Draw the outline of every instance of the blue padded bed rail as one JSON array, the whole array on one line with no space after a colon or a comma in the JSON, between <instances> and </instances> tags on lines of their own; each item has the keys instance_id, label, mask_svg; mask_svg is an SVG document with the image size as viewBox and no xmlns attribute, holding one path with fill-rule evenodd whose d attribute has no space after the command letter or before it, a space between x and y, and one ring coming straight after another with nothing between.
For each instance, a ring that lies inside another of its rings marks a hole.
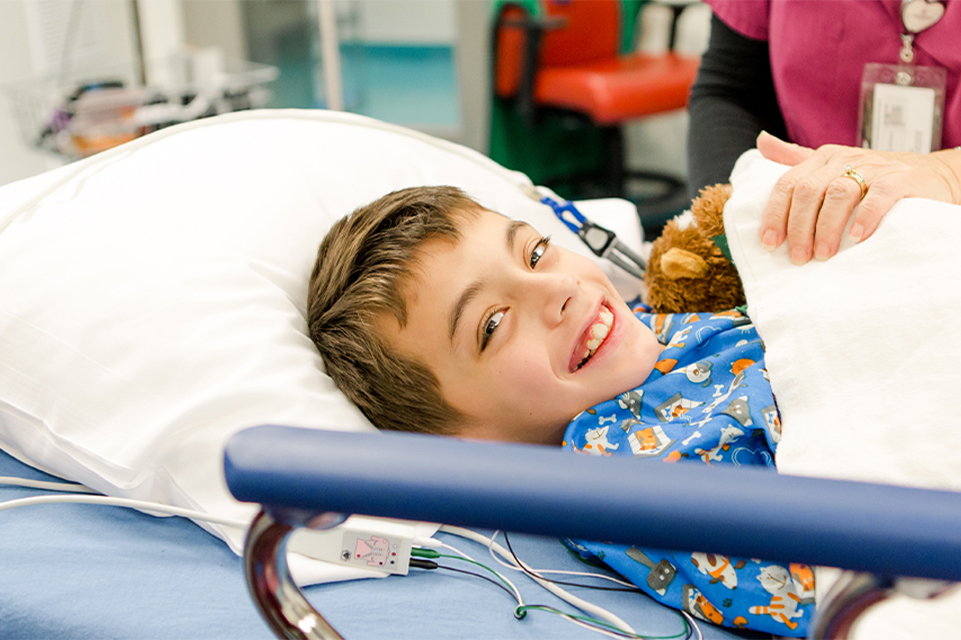
<instances>
[{"instance_id":1,"label":"blue padded bed rail","mask_svg":"<svg viewBox=\"0 0 961 640\"><path fill-rule=\"evenodd\" d=\"M961 493L779 475L769 470L684 464L654 464L629 459L574 455L554 447L482 442L401 433L347 433L265 425L240 432L229 441L224 457L227 484L236 499L263 504L262 516L283 527L317 526L317 514L360 514L538 534L601 540L658 548L690 550L845 568L886 577L908 576L961 582Z\"/></svg>"}]
</instances>

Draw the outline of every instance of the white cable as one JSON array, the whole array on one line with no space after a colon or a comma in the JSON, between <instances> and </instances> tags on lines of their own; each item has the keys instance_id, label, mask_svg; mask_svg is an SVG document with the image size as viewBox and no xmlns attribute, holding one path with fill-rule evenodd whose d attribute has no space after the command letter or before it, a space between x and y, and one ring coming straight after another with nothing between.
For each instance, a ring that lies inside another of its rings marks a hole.
<instances>
[{"instance_id":1,"label":"white cable","mask_svg":"<svg viewBox=\"0 0 961 640\"><path fill-rule=\"evenodd\" d=\"M612 631L607 630L602 627L595 626L569 615L561 613L560 616L575 624L600 634L620 640L623 640L623 634L617 634Z\"/></svg>"},{"instance_id":2,"label":"white cable","mask_svg":"<svg viewBox=\"0 0 961 640\"><path fill-rule=\"evenodd\" d=\"M533 574L565 574L598 578L607 579L613 582L641 590L635 585L604 574L588 572L534 569L526 566L526 572ZM492 547L488 545L489 552L492 558L501 565L516 571L525 571L525 567L513 565L514 559L512 553L511 563L502 560L496 556ZM695 619L687 611L681 610L679 611L691 626L697 636L698 640L703 640L703 635ZM495 540L501 530L496 530L493 534L491 540ZM598 630L599 634L605 632Z\"/></svg>"},{"instance_id":3,"label":"white cable","mask_svg":"<svg viewBox=\"0 0 961 640\"><path fill-rule=\"evenodd\" d=\"M531 575L530 578L566 602L598 618L605 620L626 633L638 635L631 626L612 613L602 608L575 596L556 585ZM468 529L446 525L441 525L440 531L469 539L493 549L509 562L513 559L509 551L490 538L477 533Z\"/></svg>"},{"instance_id":4,"label":"white cable","mask_svg":"<svg viewBox=\"0 0 961 640\"><path fill-rule=\"evenodd\" d=\"M681 610L681 612L688 621L697 635L698 640L703 640L703 634L698 625L696 621L687 611Z\"/></svg>"},{"instance_id":5,"label":"white cable","mask_svg":"<svg viewBox=\"0 0 961 640\"><path fill-rule=\"evenodd\" d=\"M464 558L472 561L477 562L467 554L459 550L452 546L439 541L438 548L444 548L455 553Z\"/></svg>"},{"instance_id":6,"label":"white cable","mask_svg":"<svg viewBox=\"0 0 961 640\"><path fill-rule=\"evenodd\" d=\"M599 573L558 570L534 569L528 567L527 572L538 574L546 574L567 575L581 577L586 577L600 579L609 581L624 587L632 589L641 592L642 590L634 584L611 576ZM510 567L516 571L525 572L522 567Z\"/></svg>"},{"instance_id":7,"label":"white cable","mask_svg":"<svg viewBox=\"0 0 961 640\"><path fill-rule=\"evenodd\" d=\"M526 566L526 571L535 574L545 574L568 575L582 577L587 577L606 580L617 584L626 587L641 591L639 587L632 583L607 574L592 572L588 572L542 569L534 569ZM491 558L503 567L520 572L525 572L525 568L501 559L488 547ZM501 530L496 530L491 538L495 541Z\"/></svg>"},{"instance_id":8,"label":"white cable","mask_svg":"<svg viewBox=\"0 0 961 640\"><path fill-rule=\"evenodd\" d=\"M440 541L433 538L415 537L411 540L411 545L429 548L435 548L440 547L443 543Z\"/></svg>"},{"instance_id":9,"label":"white cable","mask_svg":"<svg viewBox=\"0 0 961 640\"><path fill-rule=\"evenodd\" d=\"M33 480L16 477L0 476L0 485L11 486L15 486L45 490L70 492L75 493L98 494L100 493L81 484L66 482L56 482Z\"/></svg>"},{"instance_id":10,"label":"white cable","mask_svg":"<svg viewBox=\"0 0 961 640\"><path fill-rule=\"evenodd\" d=\"M95 495L66 494L53 496L37 496L10 500L0 503L0 511L21 507L43 504L66 503L93 504L133 508L206 521L229 526L244 528L248 526L247 522L217 516L193 510L144 501Z\"/></svg>"},{"instance_id":11,"label":"white cable","mask_svg":"<svg viewBox=\"0 0 961 640\"><path fill-rule=\"evenodd\" d=\"M519 606L526 606L519 590L514 583L510 581L507 577L493 569L489 570L500 578L504 583L508 585L513 592ZM484 566L469 555L459 550L452 546L442 542L439 542L439 546L455 553L469 561L478 565L479 566Z\"/></svg>"}]
</instances>

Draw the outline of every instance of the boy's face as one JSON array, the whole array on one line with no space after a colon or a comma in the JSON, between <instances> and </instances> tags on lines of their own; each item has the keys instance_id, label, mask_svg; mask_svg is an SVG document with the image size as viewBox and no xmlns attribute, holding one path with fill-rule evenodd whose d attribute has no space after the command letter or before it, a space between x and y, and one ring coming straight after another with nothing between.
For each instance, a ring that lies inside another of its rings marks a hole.
<instances>
[{"instance_id":1,"label":"boy's face","mask_svg":"<svg viewBox=\"0 0 961 640\"><path fill-rule=\"evenodd\" d=\"M439 379L443 397L470 420L458 430L463 437L554 444L560 443L567 424L579 412L641 384L651 372L662 348L651 331L633 315L602 270L592 260L548 243L529 226L484 210L463 219L461 240L455 245L440 239L425 243L407 291L408 323L402 330L392 316L384 318L383 330L398 350L425 363Z\"/></svg>"}]
</instances>

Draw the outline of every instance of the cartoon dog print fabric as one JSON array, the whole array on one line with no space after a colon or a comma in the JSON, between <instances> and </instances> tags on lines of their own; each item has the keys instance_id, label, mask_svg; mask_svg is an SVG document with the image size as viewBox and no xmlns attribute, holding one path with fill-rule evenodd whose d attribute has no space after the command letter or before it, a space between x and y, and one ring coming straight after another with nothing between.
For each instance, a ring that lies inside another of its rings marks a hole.
<instances>
[{"instance_id":1,"label":"cartoon dog print fabric","mask_svg":"<svg viewBox=\"0 0 961 640\"><path fill-rule=\"evenodd\" d=\"M642 386L589 409L575 418L566 430L564 447L580 454L606 456L630 456L655 463L724 464L770 468L774 473L774 453L781 434L781 424L765 368L762 341L748 318L735 310L712 314L651 314L642 306L635 306L635 314L654 331L664 348L653 372ZM567 544L583 557L600 560L666 605L685 610L701 620L728 627L748 628L784 636L804 636L814 611L813 574L807 566L794 564L787 567L768 562L699 552L659 551L606 543L570 539Z\"/></svg>"}]
</instances>

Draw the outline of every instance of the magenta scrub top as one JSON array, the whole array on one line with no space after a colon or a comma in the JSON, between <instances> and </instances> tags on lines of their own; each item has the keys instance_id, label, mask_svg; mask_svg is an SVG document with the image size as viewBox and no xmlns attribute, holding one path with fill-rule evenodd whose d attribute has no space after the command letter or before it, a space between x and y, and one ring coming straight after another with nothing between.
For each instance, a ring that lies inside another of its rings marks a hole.
<instances>
[{"instance_id":1,"label":"magenta scrub top","mask_svg":"<svg viewBox=\"0 0 961 640\"><path fill-rule=\"evenodd\" d=\"M732 29L749 38L768 41L774 86L790 137L796 143L813 148L829 143L856 145L860 83L864 65L870 62L898 64L901 45L901 0L707 0L717 17ZM914 42L914 65L940 66L947 69L946 94L942 149L961 145L961 92L958 85L961 68L961 5L948 1L943 18L932 27L916 35Z\"/></svg>"}]
</instances>

